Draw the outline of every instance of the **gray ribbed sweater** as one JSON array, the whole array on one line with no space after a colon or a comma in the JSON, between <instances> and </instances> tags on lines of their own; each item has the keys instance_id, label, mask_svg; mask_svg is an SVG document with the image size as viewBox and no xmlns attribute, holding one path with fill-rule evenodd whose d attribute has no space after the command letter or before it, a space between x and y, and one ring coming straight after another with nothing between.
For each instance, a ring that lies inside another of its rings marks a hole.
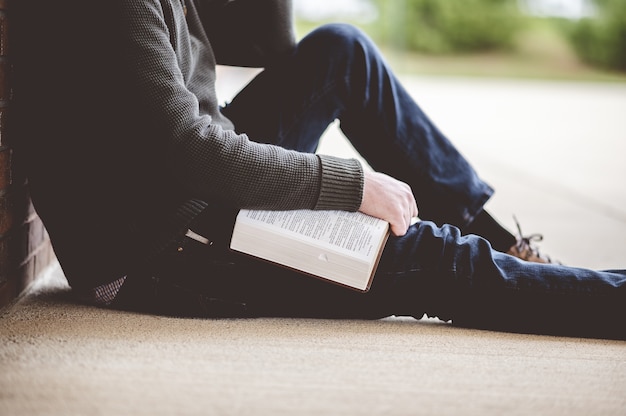
<instances>
[{"instance_id":1,"label":"gray ribbed sweater","mask_svg":"<svg viewBox=\"0 0 626 416\"><path fill-rule=\"evenodd\" d=\"M192 1L188 1L186 19L180 0L125 1L130 37L129 62L135 65L138 82L155 118L164 120L170 139L167 164L179 182L199 198L224 201L239 207L287 209L302 208L357 210L361 203L361 168L357 161L294 152L273 146L252 142L244 135L234 134L232 123L220 114L214 86L216 58L211 43L216 42L223 51L231 52L224 58L242 65L264 65L278 54L287 53L294 47L289 1L238 0L227 2L220 0L197 0L198 9ZM237 37L226 31L213 35L217 39L209 39L204 26L224 19L232 19L232 31L241 31L249 37L248 50L257 53L246 58L239 53L241 35ZM261 27L239 28L235 19ZM273 37L254 35L265 29L269 31ZM228 40L235 37L239 40L229 49ZM244 19L245 13L254 15L254 19ZM244 4L234 10L236 3Z\"/></svg>"},{"instance_id":2,"label":"gray ribbed sweater","mask_svg":"<svg viewBox=\"0 0 626 416\"><path fill-rule=\"evenodd\" d=\"M220 114L215 91L215 63L262 66L295 47L289 0L188 0L186 17L181 0L21 0L13 7L14 34L15 91L13 127L20 136L19 152L28 162L28 175L33 202L52 239L53 246L70 284L77 288L89 288L116 280L164 247L209 204L223 204L236 208L293 209L303 208L357 210L361 202L363 173L358 161L289 151L275 146L260 144L234 132L232 123Z\"/></svg>"}]
</instances>

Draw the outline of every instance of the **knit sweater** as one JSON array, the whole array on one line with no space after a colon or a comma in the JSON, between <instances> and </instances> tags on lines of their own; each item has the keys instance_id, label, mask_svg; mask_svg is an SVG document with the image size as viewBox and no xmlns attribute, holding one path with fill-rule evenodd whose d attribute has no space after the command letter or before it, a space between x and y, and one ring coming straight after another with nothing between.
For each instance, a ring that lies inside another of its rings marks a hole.
<instances>
[{"instance_id":1,"label":"knit sweater","mask_svg":"<svg viewBox=\"0 0 626 416\"><path fill-rule=\"evenodd\" d=\"M14 14L16 44L15 126L23 140L18 152L26 159L33 203L50 234L53 246L70 284L78 288L90 288L113 281L155 255L184 230L209 203L236 208L283 209L332 209L357 210L361 202L363 173L358 161L297 152L250 140L245 134L237 134L231 121L221 114L215 91L216 64L264 66L295 48L289 0L187 0L110 0L106 2L67 0L20 0Z\"/></svg>"}]
</instances>

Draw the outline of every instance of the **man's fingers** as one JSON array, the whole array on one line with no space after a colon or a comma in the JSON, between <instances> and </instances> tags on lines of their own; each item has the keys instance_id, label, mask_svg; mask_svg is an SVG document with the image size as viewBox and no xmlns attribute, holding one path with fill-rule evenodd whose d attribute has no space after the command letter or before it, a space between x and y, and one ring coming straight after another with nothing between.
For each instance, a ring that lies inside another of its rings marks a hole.
<instances>
[{"instance_id":1,"label":"man's fingers","mask_svg":"<svg viewBox=\"0 0 626 416\"><path fill-rule=\"evenodd\" d=\"M392 233L397 236L402 236L406 233L412 221L417 215L417 205L415 198L409 185L384 174L376 172L366 172L363 194L363 198L360 209L363 212L387 220L390 224Z\"/></svg>"}]
</instances>

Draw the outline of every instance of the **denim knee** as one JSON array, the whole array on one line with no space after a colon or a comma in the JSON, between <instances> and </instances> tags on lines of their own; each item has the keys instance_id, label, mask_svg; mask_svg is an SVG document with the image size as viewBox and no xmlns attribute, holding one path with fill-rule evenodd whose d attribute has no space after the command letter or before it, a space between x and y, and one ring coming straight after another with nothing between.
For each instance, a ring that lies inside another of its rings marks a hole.
<instances>
[{"instance_id":1,"label":"denim knee","mask_svg":"<svg viewBox=\"0 0 626 416\"><path fill-rule=\"evenodd\" d=\"M351 45L355 42L371 42L368 36L360 29L350 24L344 23L330 23L318 27L309 33L305 38L314 41L321 42L325 44L337 46L343 48L347 45Z\"/></svg>"},{"instance_id":2,"label":"denim knee","mask_svg":"<svg viewBox=\"0 0 626 416\"><path fill-rule=\"evenodd\" d=\"M369 56L375 51L378 56L377 48L371 39L360 29L350 24L342 23L329 23L321 26L315 29L302 39L299 45L305 47L309 45L314 48L325 51L329 59L336 63L336 59L342 59L353 60L356 54L363 56Z\"/></svg>"}]
</instances>

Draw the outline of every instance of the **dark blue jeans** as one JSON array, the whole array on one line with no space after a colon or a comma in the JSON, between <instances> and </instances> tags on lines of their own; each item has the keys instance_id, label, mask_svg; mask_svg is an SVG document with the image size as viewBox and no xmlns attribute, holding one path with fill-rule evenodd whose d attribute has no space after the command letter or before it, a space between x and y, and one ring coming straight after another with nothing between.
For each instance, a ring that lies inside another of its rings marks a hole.
<instances>
[{"instance_id":1,"label":"dark blue jeans","mask_svg":"<svg viewBox=\"0 0 626 416\"><path fill-rule=\"evenodd\" d=\"M317 149L320 137L331 122L339 120L341 129L354 147L375 170L385 173L409 184L417 200L421 218L433 221L440 225L448 223L460 226L468 225L493 193L489 186L479 179L475 172L454 146L429 119L388 68L378 50L363 33L348 25L327 25L315 31L301 41L295 53L262 72L227 105L223 112L234 122L238 132L247 133L252 140L268 142L300 151L313 152Z\"/></svg>"},{"instance_id":2,"label":"dark blue jeans","mask_svg":"<svg viewBox=\"0 0 626 416\"><path fill-rule=\"evenodd\" d=\"M192 229L215 242L210 247L185 238L161 256L152 270L128 278L116 303L121 307L137 305L137 299L152 312L180 315L216 317L245 317L274 316L373 319L394 315L421 317L426 314L458 325L512 331L625 338L626 334L626 271L602 272L562 266L528 263L493 250L489 242L475 235L462 235L459 229L472 221L492 192L443 134L431 122L390 71L374 46L364 34L347 25L328 25L303 38L295 53L262 72L223 110L240 131L255 139L302 151L315 152L320 137L330 123L338 118L343 133L374 168L409 183L415 193L423 221L411 227L404 237L389 239L370 291L362 294L228 251L232 215L210 208L192 224Z\"/></svg>"}]
</instances>

